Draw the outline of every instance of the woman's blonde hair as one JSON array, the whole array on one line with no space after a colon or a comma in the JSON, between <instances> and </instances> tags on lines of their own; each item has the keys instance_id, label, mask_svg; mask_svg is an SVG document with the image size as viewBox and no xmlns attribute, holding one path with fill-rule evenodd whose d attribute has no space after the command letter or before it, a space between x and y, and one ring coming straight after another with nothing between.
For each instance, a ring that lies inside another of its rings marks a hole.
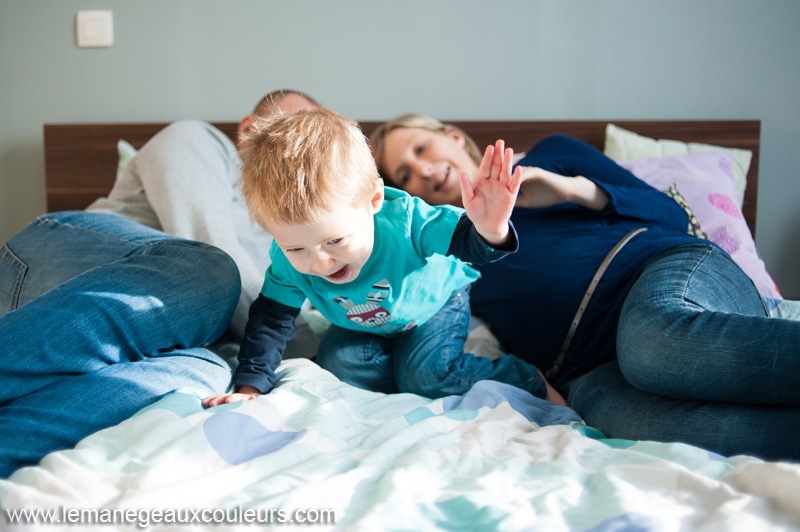
<instances>
[{"instance_id":1,"label":"woman's blonde hair","mask_svg":"<svg viewBox=\"0 0 800 532\"><path fill-rule=\"evenodd\" d=\"M461 129L451 124L443 123L436 119L422 114L409 113L401 115L378 126L371 134L369 138L370 146L379 171L385 179L391 181L385 169L381 167L381 162L384 152L386 135L395 129L406 128L420 128L442 134L455 131L465 139L465 150L472 160L479 166L483 155L472 138Z\"/></svg>"},{"instance_id":2,"label":"woman's blonde hair","mask_svg":"<svg viewBox=\"0 0 800 532\"><path fill-rule=\"evenodd\" d=\"M311 110L301 110L272 117L256 117L240 145L242 161L241 189L252 218L263 227L268 220L291 224L316 223L330 211L334 203L359 207L369 205L374 194L379 176L365 136L356 123L329 109L320 108Z\"/></svg>"}]
</instances>

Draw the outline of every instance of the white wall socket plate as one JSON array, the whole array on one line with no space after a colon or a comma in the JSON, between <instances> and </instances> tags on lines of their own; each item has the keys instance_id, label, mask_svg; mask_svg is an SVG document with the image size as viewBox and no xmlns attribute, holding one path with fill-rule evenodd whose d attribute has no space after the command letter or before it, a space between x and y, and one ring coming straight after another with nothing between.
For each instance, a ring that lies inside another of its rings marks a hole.
<instances>
[{"instance_id":1,"label":"white wall socket plate","mask_svg":"<svg viewBox=\"0 0 800 532\"><path fill-rule=\"evenodd\" d=\"M77 43L78 47L110 47L113 43L113 26L112 11L106 10L88 10L77 12Z\"/></svg>"}]
</instances>

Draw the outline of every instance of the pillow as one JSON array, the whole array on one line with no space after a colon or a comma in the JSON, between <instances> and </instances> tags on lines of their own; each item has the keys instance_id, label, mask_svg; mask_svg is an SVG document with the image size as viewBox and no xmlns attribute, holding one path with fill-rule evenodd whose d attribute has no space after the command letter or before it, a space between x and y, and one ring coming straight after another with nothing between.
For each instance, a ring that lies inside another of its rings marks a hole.
<instances>
[{"instance_id":1,"label":"pillow","mask_svg":"<svg viewBox=\"0 0 800 532\"><path fill-rule=\"evenodd\" d=\"M124 140L120 139L117 143L118 159L118 163L116 175L116 179L119 179L122 175L129 161L136 155L137 151L131 144Z\"/></svg>"},{"instance_id":2,"label":"pillow","mask_svg":"<svg viewBox=\"0 0 800 532\"><path fill-rule=\"evenodd\" d=\"M632 161L644 158L679 155L711 151L730 151L733 155L732 173L737 193L731 197L735 199L740 209L743 203L747 175L752 158L752 152L744 150L697 143L686 143L678 141L665 139L657 140L639 135L609 123L606 128L604 152L607 156L616 161Z\"/></svg>"},{"instance_id":3,"label":"pillow","mask_svg":"<svg viewBox=\"0 0 800 532\"><path fill-rule=\"evenodd\" d=\"M737 192L732 175L733 153L729 151L709 151L676 156L648 158L618 163L641 179L657 189L664 190L674 183L691 207L704 231L708 234L709 239L725 250L752 280L770 311L783 299L758 254L752 236L741 211L735 200Z\"/></svg>"}]
</instances>

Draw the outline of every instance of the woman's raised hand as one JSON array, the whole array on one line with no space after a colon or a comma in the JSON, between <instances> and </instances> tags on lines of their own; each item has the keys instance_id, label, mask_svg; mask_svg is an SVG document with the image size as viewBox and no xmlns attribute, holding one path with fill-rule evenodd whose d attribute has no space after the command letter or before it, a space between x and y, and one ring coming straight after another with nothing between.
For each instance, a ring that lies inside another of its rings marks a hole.
<instances>
[{"instance_id":1,"label":"woman's raised hand","mask_svg":"<svg viewBox=\"0 0 800 532\"><path fill-rule=\"evenodd\" d=\"M474 185L466 173L461 173L460 178L463 204L468 216L475 226L478 233L491 245L497 247L506 241L509 231L509 218L516 202L521 180L521 172L519 168L512 174L513 149L504 147L504 140L498 140L494 146L488 146L478 170Z\"/></svg>"}]
</instances>

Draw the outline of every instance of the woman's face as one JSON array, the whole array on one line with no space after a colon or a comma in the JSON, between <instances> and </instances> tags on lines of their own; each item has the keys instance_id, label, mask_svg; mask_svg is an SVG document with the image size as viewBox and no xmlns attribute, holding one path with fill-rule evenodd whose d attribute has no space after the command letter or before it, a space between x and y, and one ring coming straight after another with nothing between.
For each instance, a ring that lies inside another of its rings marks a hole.
<instances>
[{"instance_id":1,"label":"woman's face","mask_svg":"<svg viewBox=\"0 0 800 532\"><path fill-rule=\"evenodd\" d=\"M385 136L382 160L377 162L393 183L409 193L435 205L443 204L462 205L459 175L463 172L468 174L472 180L476 176L478 167L465 150L465 139L460 133L453 131L442 133L432 131L422 128L396 128Z\"/></svg>"}]
</instances>

